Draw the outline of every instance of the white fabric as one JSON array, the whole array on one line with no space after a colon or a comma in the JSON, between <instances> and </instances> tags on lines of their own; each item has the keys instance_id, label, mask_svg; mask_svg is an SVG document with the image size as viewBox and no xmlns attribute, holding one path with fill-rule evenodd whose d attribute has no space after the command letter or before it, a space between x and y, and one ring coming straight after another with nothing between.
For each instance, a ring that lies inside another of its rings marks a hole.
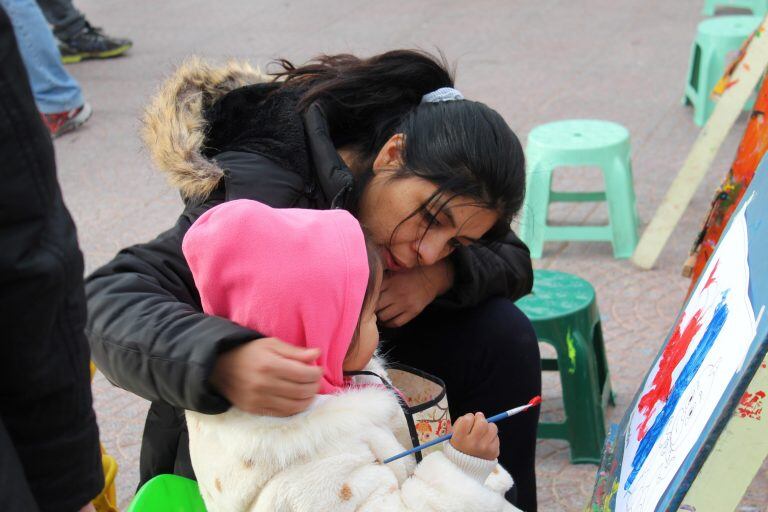
<instances>
[{"instance_id":1,"label":"white fabric","mask_svg":"<svg viewBox=\"0 0 768 512\"><path fill-rule=\"evenodd\" d=\"M385 465L380 461L404 450L409 437L404 417L397 400L390 391L377 387L361 387L325 397L303 413L287 418L277 418L247 414L234 408L220 415L208 415L187 411L191 459L208 512L307 512L311 511L368 512L509 512L519 510L504 500L503 493L511 487L512 479L502 467L490 460L491 474L482 485L480 466L462 458L457 464L441 452L430 453L417 467L412 455Z\"/></svg>"},{"instance_id":2,"label":"white fabric","mask_svg":"<svg viewBox=\"0 0 768 512\"><path fill-rule=\"evenodd\" d=\"M422 97L422 103L434 103L459 100L464 100L463 95L456 89L449 87L443 87L427 94Z\"/></svg>"},{"instance_id":3,"label":"white fabric","mask_svg":"<svg viewBox=\"0 0 768 512\"><path fill-rule=\"evenodd\" d=\"M474 477L479 483L484 483L493 470L498 464L497 460L488 460L469 455L457 449L449 441L444 444L443 451L446 457L457 466L470 476Z\"/></svg>"}]
</instances>

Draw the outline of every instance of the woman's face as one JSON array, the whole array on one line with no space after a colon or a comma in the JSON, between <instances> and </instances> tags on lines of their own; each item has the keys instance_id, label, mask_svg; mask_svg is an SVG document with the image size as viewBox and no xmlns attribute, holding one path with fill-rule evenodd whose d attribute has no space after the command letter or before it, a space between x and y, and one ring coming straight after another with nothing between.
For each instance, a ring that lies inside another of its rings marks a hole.
<instances>
[{"instance_id":1,"label":"woman's face","mask_svg":"<svg viewBox=\"0 0 768 512\"><path fill-rule=\"evenodd\" d=\"M410 269L420 265L431 265L446 257L459 245L468 245L480 238L497 222L499 217L497 212L476 205L476 199L460 196L453 198L437 213L443 200L436 201L421 210L439 187L433 183L419 177L393 178L397 170L401 168L400 149L402 145L402 134L392 137L381 150L373 165L374 176L368 184L360 199L359 220L381 251L385 267L391 271Z\"/></svg>"}]
</instances>

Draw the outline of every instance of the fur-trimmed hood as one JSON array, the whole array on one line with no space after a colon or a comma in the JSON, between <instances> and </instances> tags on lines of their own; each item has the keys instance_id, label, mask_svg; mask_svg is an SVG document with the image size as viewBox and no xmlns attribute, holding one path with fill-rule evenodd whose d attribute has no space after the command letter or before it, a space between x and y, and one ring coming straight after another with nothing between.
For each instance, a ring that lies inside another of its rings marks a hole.
<instances>
[{"instance_id":1,"label":"fur-trimmed hood","mask_svg":"<svg viewBox=\"0 0 768 512\"><path fill-rule=\"evenodd\" d=\"M312 208L348 208L354 181L351 173L335 150L323 108L316 102L300 112L297 107L302 91L294 87L283 89L269 76L243 62L232 61L222 67L215 67L198 58L191 58L184 63L162 86L145 111L143 137L155 164L167 177L171 185L179 189L185 199L199 200L208 197L226 176L227 199L239 198L264 200L264 177L253 176L256 164L225 171L213 158L226 151L269 159L280 170L288 171L303 180L303 193L309 197ZM268 178L280 182L292 179L282 175Z\"/></svg>"},{"instance_id":2,"label":"fur-trimmed hood","mask_svg":"<svg viewBox=\"0 0 768 512\"><path fill-rule=\"evenodd\" d=\"M203 112L229 92L244 86L269 81L270 77L244 61L230 61L225 66L216 67L197 57L193 57L186 60L162 85L144 111L142 136L154 163L166 176L171 185L179 189L185 198L202 198L212 192L224 175L223 171L214 161L203 156L203 145L206 138L206 122Z\"/></svg>"}]
</instances>

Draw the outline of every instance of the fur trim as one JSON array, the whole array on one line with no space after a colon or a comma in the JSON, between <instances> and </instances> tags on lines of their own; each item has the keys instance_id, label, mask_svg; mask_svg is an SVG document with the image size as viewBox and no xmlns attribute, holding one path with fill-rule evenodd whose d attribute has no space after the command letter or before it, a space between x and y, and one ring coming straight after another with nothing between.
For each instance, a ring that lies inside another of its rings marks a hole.
<instances>
[{"instance_id":1,"label":"fur trim","mask_svg":"<svg viewBox=\"0 0 768 512\"><path fill-rule=\"evenodd\" d=\"M216 67L197 57L190 57L163 84L146 109L143 118L142 136L155 165L166 174L171 185L179 189L185 198L202 198L214 190L223 175L223 171L218 165L201 154L202 145L205 139L205 127L204 110L230 91L247 85L268 81L269 77L246 62L232 60L222 67Z\"/></svg>"}]
</instances>

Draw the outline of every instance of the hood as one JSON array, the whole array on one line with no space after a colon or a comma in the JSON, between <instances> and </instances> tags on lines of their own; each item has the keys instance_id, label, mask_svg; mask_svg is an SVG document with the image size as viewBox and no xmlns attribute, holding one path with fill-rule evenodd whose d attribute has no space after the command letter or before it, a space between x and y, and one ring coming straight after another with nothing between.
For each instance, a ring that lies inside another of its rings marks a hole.
<instances>
[{"instance_id":1,"label":"hood","mask_svg":"<svg viewBox=\"0 0 768 512\"><path fill-rule=\"evenodd\" d=\"M357 220L345 210L275 209L253 200L235 200L217 206L204 213L187 232L181 245L201 298L203 309L207 314L224 317L269 337L276 337L295 346L322 349L317 364L324 369L320 393L332 393L344 387L342 364L358 322L369 274L367 254L362 230Z\"/></svg>"},{"instance_id":2,"label":"hood","mask_svg":"<svg viewBox=\"0 0 768 512\"><path fill-rule=\"evenodd\" d=\"M166 176L171 185L179 189L184 198L203 198L214 190L225 173L214 161L203 156L202 151L206 133L206 123L204 111L229 92L244 86L267 81L271 78L246 62L232 61L223 66L216 67L196 57L187 60L165 81L144 112L142 136L153 162Z\"/></svg>"}]
</instances>

